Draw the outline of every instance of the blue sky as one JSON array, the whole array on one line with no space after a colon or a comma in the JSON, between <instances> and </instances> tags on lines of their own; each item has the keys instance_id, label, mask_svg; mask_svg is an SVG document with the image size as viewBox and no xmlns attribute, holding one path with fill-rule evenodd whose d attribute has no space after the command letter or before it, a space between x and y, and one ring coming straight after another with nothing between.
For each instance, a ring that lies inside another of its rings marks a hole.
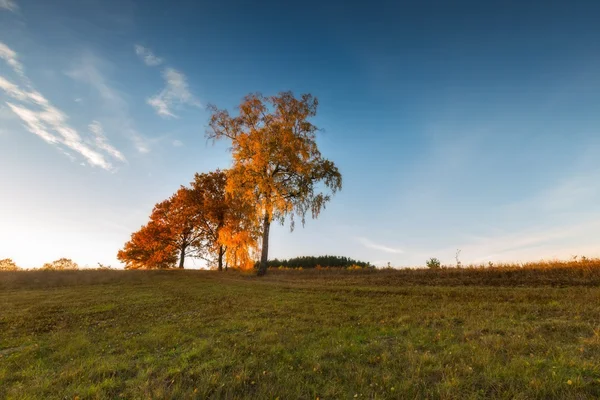
<instances>
[{"instance_id":1,"label":"blue sky","mask_svg":"<svg viewBox=\"0 0 600 400\"><path fill-rule=\"evenodd\" d=\"M383 265L422 265L429 256L451 263L458 248L463 262L518 261L600 255L600 30L598 1L537 1L301 2L198 1L0 0L0 258L11 257L21 266L32 267L66 256L83 265L110 264L117 267L116 252L146 220L154 204L191 180L194 173L229 167L228 144L206 142L207 104L233 109L247 92L270 94L285 90L313 93L321 102L315 123L325 130L318 142L324 155L336 162L344 177L344 187L318 219L291 233L288 227L275 227L271 233L270 257L328 254L345 255Z\"/></svg>"}]
</instances>

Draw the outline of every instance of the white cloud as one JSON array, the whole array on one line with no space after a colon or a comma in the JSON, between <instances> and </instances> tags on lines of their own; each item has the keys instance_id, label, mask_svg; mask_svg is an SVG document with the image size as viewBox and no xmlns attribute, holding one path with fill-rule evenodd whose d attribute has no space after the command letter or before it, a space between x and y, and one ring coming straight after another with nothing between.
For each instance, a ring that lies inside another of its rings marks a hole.
<instances>
[{"instance_id":1,"label":"white cloud","mask_svg":"<svg viewBox=\"0 0 600 400\"><path fill-rule=\"evenodd\" d=\"M18 61L18 57L16 53L5 44L0 41L0 59L3 59L18 75L24 76L24 72L22 64Z\"/></svg>"},{"instance_id":2,"label":"white cloud","mask_svg":"<svg viewBox=\"0 0 600 400\"><path fill-rule=\"evenodd\" d=\"M170 106L164 99L159 96L155 96L148 99L147 103L154 108L158 115L164 117L172 117L176 118L177 116L170 111Z\"/></svg>"},{"instance_id":3,"label":"white cloud","mask_svg":"<svg viewBox=\"0 0 600 400\"><path fill-rule=\"evenodd\" d=\"M123 162L127 161L126 160L122 153L112 146L108 141L105 135L101 124L97 121L93 121L89 126L89 130L94 134L94 143L96 147L103 150L110 155L115 158Z\"/></svg>"},{"instance_id":4,"label":"white cloud","mask_svg":"<svg viewBox=\"0 0 600 400\"><path fill-rule=\"evenodd\" d=\"M4 90L6 93L8 95L14 99L24 102L28 102L44 107L49 107L48 101L38 92L30 88L31 89L26 90L21 88L15 84L0 76L0 89Z\"/></svg>"},{"instance_id":5,"label":"white cloud","mask_svg":"<svg viewBox=\"0 0 600 400\"><path fill-rule=\"evenodd\" d=\"M137 135L132 137L132 141L133 141L135 146L139 153L146 154L150 152L150 148L147 140L139 135Z\"/></svg>"},{"instance_id":6,"label":"white cloud","mask_svg":"<svg viewBox=\"0 0 600 400\"><path fill-rule=\"evenodd\" d=\"M166 84L165 88L157 94L147 99L147 104L154 108L157 114L164 118L178 118L172 109L184 105L188 105L196 107L201 107L200 103L190 92L186 77L184 74L171 67L167 67L161 72ZM134 48L136 53L144 62L147 66L157 66L163 63L163 59L158 57L149 49L140 45L135 45Z\"/></svg>"},{"instance_id":7,"label":"white cloud","mask_svg":"<svg viewBox=\"0 0 600 400\"><path fill-rule=\"evenodd\" d=\"M29 131L37 135L44 140L50 144L54 144L59 142L58 138L48 131L46 127L39 118L37 113L27 108L18 106L7 101L7 104L14 114L18 116L26 125Z\"/></svg>"},{"instance_id":8,"label":"white cloud","mask_svg":"<svg viewBox=\"0 0 600 400\"><path fill-rule=\"evenodd\" d=\"M376 250L394 254L399 254L404 253L404 251L400 249L394 248L384 245L375 243L368 239L363 237L359 237L361 238L357 238L360 243L366 247L369 248Z\"/></svg>"},{"instance_id":9,"label":"white cloud","mask_svg":"<svg viewBox=\"0 0 600 400\"><path fill-rule=\"evenodd\" d=\"M11 82L0 76L0 89L4 90L8 95L12 97L22 101L26 101L28 97L26 92L22 91L19 87Z\"/></svg>"},{"instance_id":10,"label":"white cloud","mask_svg":"<svg viewBox=\"0 0 600 400\"><path fill-rule=\"evenodd\" d=\"M67 125L63 114L58 110L51 106L45 110L35 111L29 108L16 105L8 102L7 104L16 115L22 120L29 131L37 135L49 143L57 145L61 144L78 153L85 158L90 165L97 166L107 170L113 170L112 166L104 157L101 153L85 144L79 134L73 129ZM62 149L60 150L73 161L75 161L71 154ZM52 130L60 135L55 135L49 132Z\"/></svg>"},{"instance_id":11,"label":"white cloud","mask_svg":"<svg viewBox=\"0 0 600 400\"><path fill-rule=\"evenodd\" d=\"M173 146L175 147L179 147L183 146L183 142L179 140L174 140L172 143Z\"/></svg>"},{"instance_id":12,"label":"white cloud","mask_svg":"<svg viewBox=\"0 0 600 400\"><path fill-rule=\"evenodd\" d=\"M134 128L134 124L128 112L128 104L120 93L111 86L100 70L101 65L103 61L89 53L86 53L75 67L65 74L75 80L88 84L97 92L103 102L104 108L108 111L116 129L125 133L133 143L138 152L142 153L146 153L150 152L149 141Z\"/></svg>"},{"instance_id":13,"label":"white cloud","mask_svg":"<svg viewBox=\"0 0 600 400\"><path fill-rule=\"evenodd\" d=\"M9 11L16 12L19 8L15 1L13 0L0 0L0 9L5 9Z\"/></svg>"},{"instance_id":14,"label":"white cloud","mask_svg":"<svg viewBox=\"0 0 600 400\"><path fill-rule=\"evenodd\" d=\"M135 51L138 56L143 60L146 65L151 66L157 66L163 63L163 59L153 54L151 50L140 45L135 45Z\"/></svg>"},{"instance_id":15,"label":"white cloud","mask_svg":"<svg viewBox=\"0 0 600 400\"><path fill-rule=\"evenodd\" d=\"M172 68L166 68L163 72L163 77L166 83L166 87L161 92L147 100L147 103L153 107L159 116L167 118L170 117L177 117L172 110L175 107L182 105L188 105L196 107L201 107L200 103L189 90L186 78L184 74Z\"/></svg>"},{"instance_id":16,"label":"white cloud","mask_svg":"<svg viewBox=\"0 0 600 400\"><path fill-rule=\"evenodd\" d=\"M106 170L113 170L112 165L104 158L103 151L113 156L116 150L109 144L103 135L99 140L97 135L92 145L85 142L76 130L69 126L67 122L68 118L62 111L52 105L43 95L32 88L26 76L21 74L27 88L23 88L0 76L0 89L4 91L8 97L21 103L6 102L11 111L20 119L28 130L41 138L48 143L55 146L68 157L74 161L73 155L66 151L65 147L83 156L90 165L97 166ZM2 58L10 65L22 73L22 67L14 62L17 58L16 53L4 45L1 49ZM121 158L117 158L124 162L124 157L117 151Z\"/></svg>"}]
</instances>

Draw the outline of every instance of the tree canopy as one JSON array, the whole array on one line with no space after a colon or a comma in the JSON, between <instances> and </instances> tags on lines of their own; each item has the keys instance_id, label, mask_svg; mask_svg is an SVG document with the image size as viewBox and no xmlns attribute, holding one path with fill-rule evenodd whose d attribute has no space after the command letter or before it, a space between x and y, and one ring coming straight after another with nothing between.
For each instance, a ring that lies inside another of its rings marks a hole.
<instances>
[{"instance_id":1,"label":"tree canopy","mask_svg":"<svg viewBox=\"0 0 600 400\"><path fill-rule=\"evenodd\" d=\"M271 222L277 220L283 223L288 216L293 230L295 217L299 216L303 224L308 213L315 219L334 193L342 188L342 177L334 163L324 158L318 148L316 141L317 127L308 120L316 115L318 102L311 94L304 94L298 99L290 92L283 92L276 96L266 97L260 94L247 95L238 107L238 116L231 116L228 111L211 106L211 115L207 137L214 139L228 139L232 146L233 165L228 174L227 191L236 195L255 205L255 215L260 218L262 242L259 275L265 274L267 268L269 231Z\"/></svg>"},{"instance_id":2,"label":"tree canopy","mask_svg":"<svg viewBox=\"0 0 600 400\"><path fill-rule=\"evenodd\" d=\"M118 251L117 258L125 263L125 269L164 269L174 267L177 261L177 248L170 243L162 240L163 237L168 236L168 231L161 226L151 221L132 234L130 240L125 245L123 249Z\"/></svg>"}]
</instances>

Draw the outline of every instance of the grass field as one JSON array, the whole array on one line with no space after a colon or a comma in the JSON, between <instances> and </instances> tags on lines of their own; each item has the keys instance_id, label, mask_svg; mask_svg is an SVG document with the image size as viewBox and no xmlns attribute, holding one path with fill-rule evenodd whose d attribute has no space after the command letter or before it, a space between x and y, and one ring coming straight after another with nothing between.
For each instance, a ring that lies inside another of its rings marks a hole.
<instances>
[{"instance_id":1,"label":"grass field","mask_svg":"<svg viewBox=\"0 0 600 400\"><path fill-rule=\"evenodd\" d=\"M167 271L38 271L0 273L0 399L51 398L251 398L262 399L417 398L466 399L470 398L543 399L553 398L580 399L600 397L600 267L582 268L412 271L271 271L264 279L233 272Z\"/></svg>"}]
</instances>

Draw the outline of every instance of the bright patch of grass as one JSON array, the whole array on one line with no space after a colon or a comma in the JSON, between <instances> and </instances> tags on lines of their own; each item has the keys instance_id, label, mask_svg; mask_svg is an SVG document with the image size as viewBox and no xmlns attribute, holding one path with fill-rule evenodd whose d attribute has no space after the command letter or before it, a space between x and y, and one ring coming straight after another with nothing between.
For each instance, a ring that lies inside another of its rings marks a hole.
<instances>
[{"instance_id":1,"label":"bright patch of grass","mask_svg":"<svg viewBox=\"0 0 600 400\"><path fill-rule=\"evenodd\" d=\"M535 282L529 274L486 272L466 269L462 271L271 271L264 279L236 273L181 271L156 272L128 271L14 272L0 273L0 398L235 398L244 397L261 399L318 398L600 398L600 289L596 272L550 271Z\"/></svg>"}]
</instances>

